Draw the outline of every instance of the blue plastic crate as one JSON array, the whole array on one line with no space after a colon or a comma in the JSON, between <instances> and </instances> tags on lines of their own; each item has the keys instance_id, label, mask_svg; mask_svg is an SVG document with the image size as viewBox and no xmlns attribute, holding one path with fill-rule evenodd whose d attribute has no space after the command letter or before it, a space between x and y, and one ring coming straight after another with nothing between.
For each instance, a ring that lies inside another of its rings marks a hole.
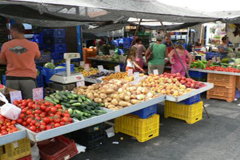
<instances>
[{"instance_id":1,"label":"blue plastic crate","mask_svg":"<svg viewBox=\"0 0 240 160\"><path fill-rule=\"evenodd\" d=\"M52 69L47 68L43 67L41 73L42 71L42 75L44 75L45 84L46 83L50 83L51 82L50 79L53 75L57 73L66 72L66 68ZM71 64L71 72L74 72L74 66L75 65Z\"/></svg>"},{"instance_id":2,"label":"blue plastic crate","mask_svg":"<svg viewBox=\"0 0 240 160\"><path fill-rule=\"evenodd\" d=\"M51 55L51 59L56 60L62 60L64 56L64 54L62 53L52 53Z\"/></svg>"},{"instance_id":3,"label":"blue plastic crate","mask_svg":"<svg viewBox=\"0 0 240 160\"><path fill-rule=\"evenodd\" d=\"M6 75L4 73L2 76L2 84L5 85L6 85Z\"/></svg>"},{"instance_id":4,"label":"blue plastic crate","mask_svg":"<svg viewBox=\"0 0 240 160\"><path fill-rule=\"evenodd\" d=\"M187 105L190 105L200 102L201 100L200 94L198 94L196 95L191 97L185 100L180 102L181 103L183 103Z\"/></svg>"},{"instance_id":5,"label":"blue plastic crate","mask_svg":"<svg viewBox=\"0 0 240 160\"><path fill-rule=\"evenodd\" d=\"M155 105L148 107L132 113L131 114L137 115L141 118L145 119L151 116L152 116L152 115L157 113L157 106L158 106L156 103Z\"/></svg>"},{"instance_id":6,"label":"blue plastic crate","mask_svg":"<svg viewBox=\"0 0 240 160\"><path fill-rule=\"evenodd\" d=\"M202 77L207 76L207 73L205 73L197 71L189 71L189 76L193 78L204 78Z\"/></svg>"},{"instance_id":7,"label":"blue plastic crate","mask_svg":"<svg viewBox=\"0 0 240 160\"><path fill-rule=\"evenodd\" d=\"M46 63L51 61L51 55L49 54L41 54L40 58L34 61L37 63Z\"/></svg>"},{"instance_id":8,"label":"blue plastic crate","mask_svg":"<svg viewBox=\"0 0 240 160\"><path fill-rule=\"evenodd\" d=\"M43 32L44 37L65 37L65 29L44 29Z\"/></svg>"},{"instance_id":9,"label":"blue plastic crate","mask_svg":"<svg viewBox=\"0 0 240 160\"><path fill-rule=\"evenodd\" d=\"M43 43L43 33L39 33L41 34L34 34L33 39L34 42L41 44Z\"/></svg>"},{"instance_id":10,"label":"blue plastic crate","mask_svg":"<svg viewBox=\"0 0 240 160\"><path fill-rule=\"evenodd\" d=\"M56 53L65 53L66 51L66 44L56 44L54 45L44 45L45 50Z\"/></svg>"},{"instance_id":11,"label":"blue plastic crate","mask_svg":"<svg viewBox=\"0 0 240 160\"><path fill-rule=\"evenodd\" d=\"M36 81L37 79L37 86L40 87L44 87L44 82L43 75L41 74L38 76L37 77Z\"/></svg>"},{"instance_id":12,"label":"blue plastic crate","mask_svg":"<svg viewBox=\"0 0 240 160\"><path fill-rule=\"evenodd\" d=\"M118 44L119 41L117 40L113 40L111 41L112 45L113 45L117 47L119 46L119 42Z\"/></svg>"},{"instance_id":13,"label":"blue plastic crate","mask_svg":"<svg viewBox=\"0 0 240 160\"><path fill-rule=\"evenodd\" d=\"M207 52L206 53L206 60L210 60L215 57L217 57L218 54L217 53Z\"/></svg>"},{"instance_id":14,"label":"blue plastic crate","mask_svg":"<svg viewBox=\"0 0 240 160\"><path fill-rule=\"evenodd\" d=\"M131 38L123 38L123 47L126 49L130 49L132 40L134 39Z\"/></svg>"},{"instance_id":15,"label":"blue plastic crate","mask_svg":"<svg viewBox=\"0 0 240 160\"><path fill-rule=\"evenodd\" d=\"M66 42L66 41L65 37L44 37L44 41L43 39L44 44L52 45L57 44L65 44Z\"/></svg>"},{"instance_id":16,"label":"blue plastic crate","mask_svg":"<svg viewBox=\"0 0 240 160\"><path fill-rule=\"evenodd\" d=\"M122 49L118 49L118 53L122 55L123 53L124 55L124 50Z\"/></svg>"}]
</instances>

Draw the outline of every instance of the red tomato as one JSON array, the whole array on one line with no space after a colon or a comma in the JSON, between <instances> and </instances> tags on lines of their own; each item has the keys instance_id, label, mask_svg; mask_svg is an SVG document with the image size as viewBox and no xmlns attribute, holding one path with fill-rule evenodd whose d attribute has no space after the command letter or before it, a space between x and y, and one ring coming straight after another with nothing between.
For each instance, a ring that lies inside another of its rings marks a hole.
<instances>
[{"instance_id":1,"label":"red tomato","mask_svg":"<svg viewBox=\"0 0 240 160\"><path fill-rule=\"evenodd\" d=\"M60 118L54 118L54 122L57 123L59 123L61 121Z\"/></svg>"},{"instance_id":2,"label":"red tomato","mask_svg":"<svg viewBox=\"0 0 240 160\"><path fill-rule=\"evenodd\" d=\"M32 107L34 103L33 102L29 102L28 105L28 107L32 108Z\"/></svg>"},{"instance_id":3,"label":"red tomato","mask_svg":"<svg viewBox=\"0 0 240 160\"><path fill-rule=\"evenodd\" d=\"M21 110L22 113L26 113L27 111L27 109L25 108Z\"/></svg>"},{"instance_id":4,"label":"red tomato","mask_svg":"<svg viewBox=\"0 0 240 160\"><path fill-rule=\"evenodd\" d=\"M51 107L51 111L54 115L57 111L57 108L55 107Z\"/></svg>"},{"instance_id":5,"label":"red tomato","mask_svg":"<svg viewBox=\"0 0 240 160\"><path fill-rule=\"evenodd\" d=\"M58 104L54 106L58 109L61 109L62 108L60 104Z\"/></svg>"},{"instance_id":6,"label":"red tomato","mask_svg":"<svg viewBox=\"0 0 240 160\"><path fill-rule=\"evenodd\" d=\"M40 125L40 130L43 131L45 130L46 126L44 125Z\"/></svg>"},{"instance_id":7,"label":"red tomato","mask_svg":"<svg viewBox=\"0 0 240 160\"><path fill-rule=\"evenodd\" d=\"M19 105L18 101L15 100L13 103L16 107L17 106Z\"/></svg>"},{"instance_id":8,"label":"red tomato","mask_svg":"<svg viewBox=\"0 0 240 160\"><path fill-rule=\"evenodd\" d=\"M43 119L45 117L45 113L41 113L40 115Z\"/></svg>"},{"instance_id":9,"label":"red tomato","mask_svg":"<svg viewBox=\"0 0 240 160\"><path fill-rule=\"evenodd\" d=\"M27 126L28 124L24 121L22 124L23 126Z\"/></svg>"},{"instance_id":10,"label":"red tomato","mask_svg":"<svg viewBox=\"0 0 240 160\"><path fill-rule=\"evenodd\" d=\"M59 123L55 123L54 126L55 128L60 127L60 124Z\"/></svg>"},{"instance_id":11,"label":"red tomato","mask_svg":"<svg viewBox=\"0 0 240 160\"><path fill-rule=\"evenodd\" d=\"M60 124L62 126L66 125L65 124L65 122L61 121Z\"/></svg>"},{"instance_id":12,"label":"red tomato","mask_svg":"<svg viewBox=\"0 0 240 160\"><path fill-rule=\"evenodd\" d=\"M32 102L32 100L30 99L25 100L29 103L30 102Z\"/></svg>"},{"instance_id":13,"label":"red tomato","mask_svg":"<svg viewBox=\"0 0 240 160\"><path fill-rule=\"evenodd\" d=\"M49 112L50 111L50 107L47 107L45 110L45 112Z\"/></svg>"},{"instance_id":14,"label":"red tomato","mask_svg":"<svg viewBox=\"0 0 240 160\"><path fill-rule=\"evenodd\" d=\"M19 116L19 118L24 118L25 116L25 114L21 113Z\"/></svg>"},{"instance_id":15,"label":"red tomato","mask_svg":"<svg viewBox=\"0 0 240 160\"><path fill-rule=\"evenodd\" d=\"M43 117L43 121L47 124L50 122L50 118L49 117L45 117L44 119Z\"/></svg>"},{"instance_id":16,"label":"red tomato","mask_svg":"<svg viewBox=\"0 0 240 160\"><path fill-rule=\"evenodd\" d=\"M5 130L2 130L1 133L3 135L5 135L9 133Z\"/></svg>"},{"instance_id":17,"label":"red tomato","mask_svg":"<svg viewBox=\"0 0 240 160\"><path fill-rule=\"evenodd\" d=\"M68 118L70 117L63 117L62 120L64 122L68 122Z\"/></svg>"},{"instance_id":18,"label":"red tomato","mask_svg":"<svg viewBox=\"0 0 240 160\"><path fill-rule=\"evenodd\" d=\"M28 116L29 115L33 113L31 112L33 111L29 110L26 112Z\"/></svg>"},{"instance_id":19,"label":"red tomato","mask_svg":"<svg viewBox=\"0 0 240 160\"><path fill-rule=\"evenodd\" d=\"M35 111L36 114L40 114L42 112L38 109L36 110Z\"/></svg>"},{"instance_id":20,"label":"red tomato","mask_svg":"<svg viewBox=\"0 0 240 160\"><path fill-rule=\"evenodd\" d=\"M27 102L23 102L22 101L21 106L26 107L27 106Z\"/></svg>"},{"instance_id":21,"label":"red tomato","mask_svg":"<svg viewBox=\"0 0 240 160\"><path fill-rule=\"evenodd\" d=\"M14 125L15 123L16 125L16 121L14 120L10 123Z\"/></svg>"},{"instance_id":22,"label":"red tomato","mask_svg":"<svg viewBox=\"0 0 240 160\"><path fill-rule=\"evenodd\" d=\"M52 126L48 125L46 128L46 130L48 130L52 129Z\"/></svg>"},{"instance_id":23,"label":"red tomato","mask_svg":"<svg viewBox=\"0 0 240 160\"><path fill-rule=\"evenodd\" d=\"M41 110L45 111L46 110L46 106L44 105L42 105L40 106Z\"/></svg>"},{"instance_id":24,"label":"red tomato","mask_svg":"<svg viewBox=\"0 0 240 160\"><path fill-rule=\"evenodd\" d=\"M46 106L50 106L50 102L45 102L44 106L45 105Z\"/></svg>"},{"instance_id":25,"label":"red tomato","mask_svg":"<svg viewBox=\"0 0 240 160\"><path fill-rule=\"evenodd\" d=\"M32 121L31 117L30 119L29 117L26 122L28 123L26 124L30 124Z\"/></svg>"},{"instance_id":26,"label":"red tomato","mask_svg":"<svg viewBox=\"0 0 240 160\"><path fill-rule=\"evenodd\" d=\"M30 126L30 128L29 129L33 131L36 131L36 127L34 126Z\"/></svg>"},{"instance_id":27,"label":"red tomato","mask_svg":"<svg viewBox=\"0 0 240 160\"><path fill-rule=\"evenodd\" d=\"M17 123L22 124L23 122L23 120L21 119L17 119Z\"/></svg>"}]
</instances>

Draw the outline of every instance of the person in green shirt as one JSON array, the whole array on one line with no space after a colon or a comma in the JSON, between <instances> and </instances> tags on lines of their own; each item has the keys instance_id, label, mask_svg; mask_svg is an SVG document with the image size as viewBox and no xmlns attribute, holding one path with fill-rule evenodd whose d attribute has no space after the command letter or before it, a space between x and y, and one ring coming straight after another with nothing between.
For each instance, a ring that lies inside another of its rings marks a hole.
<instances>
[{"instance_id":1,"label":"person in green shirt","mask_svg":"<svg viewBox=\"0 0 240 160\"><path fill-rule=\"evenodd\" d=\"M163 74L165 62L165 57L167 57L168 53L168 52L167 48L165 44L162 44L162 38L161 36L157 36L157 41L156 43L151 45L147 50L145 56L146 54L146 59L148 59L148 70L148 74L152 74L153 72L153 70L157 69L159 74ZM148 58L150 54L152 54L151 59L149 59Z\"/></svg>"}]
</instances>

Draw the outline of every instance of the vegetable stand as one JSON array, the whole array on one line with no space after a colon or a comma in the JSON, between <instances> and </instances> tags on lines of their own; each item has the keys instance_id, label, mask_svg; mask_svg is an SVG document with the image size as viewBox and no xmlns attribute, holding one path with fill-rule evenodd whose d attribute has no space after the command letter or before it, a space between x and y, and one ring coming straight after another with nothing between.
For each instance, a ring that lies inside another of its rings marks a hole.
<instances>
[{"instance_id":1,"label":"vegetable stand","mask_svg":"<svg viewBox=\"0 0 240 160\"><path fill-rule=\"evenodd\" d=\"M88 58L88 60L91 60L92 64L91 62L92 67L97 67L99 65L103 65L104 63L104 68L109 69L115 69L113 68L117 65L120 65L120 68L124 69L122 68L123 66L123 62L119 62L106 60L102 60L94 58Z\"/></svg>"},{"instance_id":2,"label":"vegetable stand","mask_svg":"<svg viewBox=\"0 0 240 160\"><path fill-rule=\"evenodd\" d=\"M144 102L122 109L115 111L105 109L107 110L107 113L96 117L92 117L92 118L80 121L77 121L77 119L74 123L63 126L49 130L38 133L35 133L29 130L24 127L19 125L20 128L24 130L25 129L30 140L37 142L45 140L51 138L68 133L82 129L93 125L96 124L103 122L119 117L133 112L150 106L164 101L165 100L165 96L162 96L155 98L148 101Z\"/></svg>"}]
</instances>

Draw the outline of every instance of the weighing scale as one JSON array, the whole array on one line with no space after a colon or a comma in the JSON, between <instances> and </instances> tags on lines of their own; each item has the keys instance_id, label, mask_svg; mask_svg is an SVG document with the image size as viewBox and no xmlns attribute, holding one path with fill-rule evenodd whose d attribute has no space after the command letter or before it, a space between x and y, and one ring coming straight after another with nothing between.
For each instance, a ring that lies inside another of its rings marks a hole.
<instances>
[{"instance_id":1,"label":"weighing scale","mask_svg":"<svg viewBox=\"0 0 240 160\"><path fill-rule=\"evenodd\" d=\"M57 73L53 75L50 79L51 81L56 82L63 84L67 84L74 83L81 81L85 80L84 79L83 75L77 72L72 72L71 74L71 69L70 65L71 63L71 59L75 59L80 58L80 54L78 53L64 53L64 58L66 61L66 72Z\"/></svg>"}]
</instances>

